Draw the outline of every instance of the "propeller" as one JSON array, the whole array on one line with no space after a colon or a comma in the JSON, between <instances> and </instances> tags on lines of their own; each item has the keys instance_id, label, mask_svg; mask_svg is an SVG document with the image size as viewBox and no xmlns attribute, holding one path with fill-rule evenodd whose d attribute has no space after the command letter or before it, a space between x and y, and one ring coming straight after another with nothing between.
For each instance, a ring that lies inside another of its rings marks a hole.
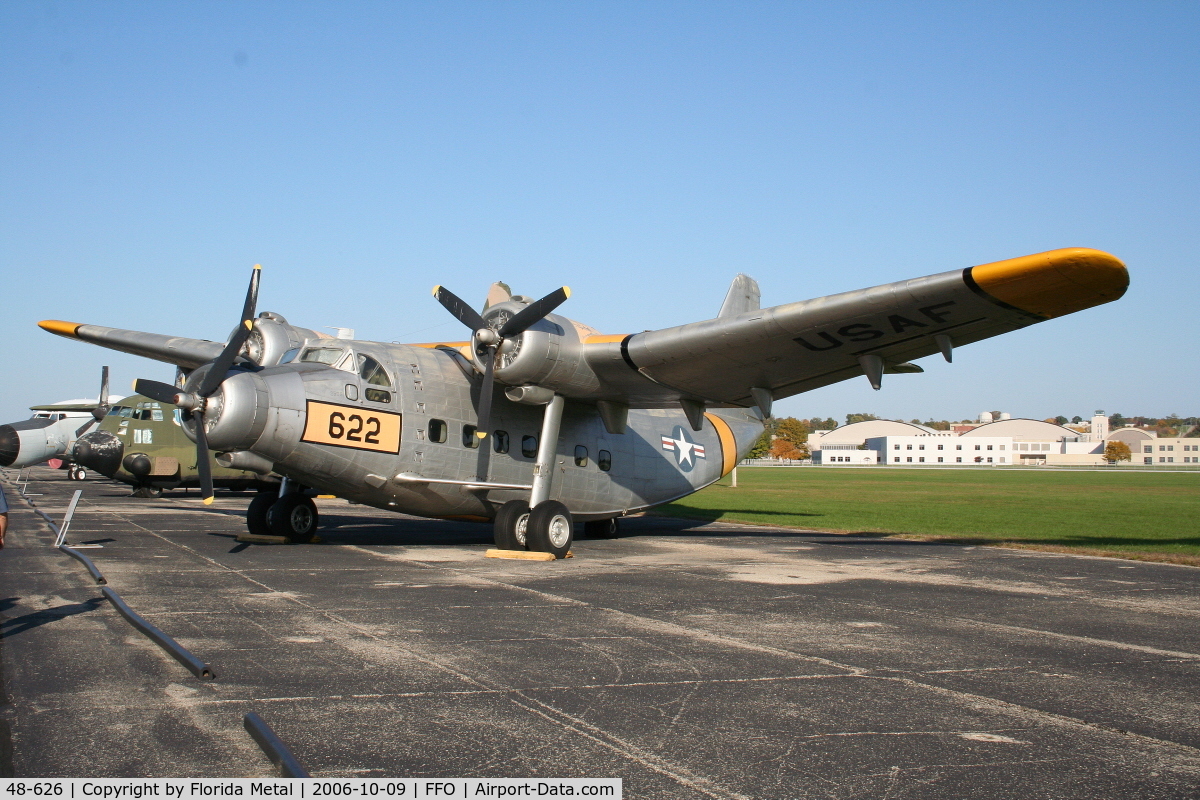
<instances>
[{"instance_id":1,"label":"propeller","mask_svg":"<svg viewBox=\"0 0 1200 800\"><path fill-rule=\"evenodd\" d=\"M476 429L476 436L480 439L476 480L486 481L491 448L487 443L494 386L495 359L498 351L505 341L515 338L543 319L569 298L571 289L564 286L529 304L495 328L470 306L451 291L440 285L433 288L433 295L451 314L473 331L472 344L484 367Z\"/></svg>"},{"instance_id":2,"label":"propeller","mask_svg":"<svg viewBox=\"0 0 1200 800\"><path fill-rule=\"evenodd\" d=\"M137 379L134 384L135 391L152 399L179 406L194 417L197 460L196 464L204 504L211 504L214 496L206 428L204 416L208 400L218 390L252 331L260 280L261 266L256 264L253 270L244 305L240 323L228 342L217 357L210 363L199 384L192 392L185 391L173 385L146 379Z\"/></svg>"},{"instance_id":3,"label":"propeller","mask_svg":"<svg viewBox=\"0 0 1200 800\"><path fill-rule=\"evenodd\" d=\"M98 405L92 411L92 419L87 420L84 424L77 429L75 433L77 438L83 435L88 429L102 420L107 414L109 410L109 366L103 366L100 392L98 398Z\"/></svg>"}]
</instances>

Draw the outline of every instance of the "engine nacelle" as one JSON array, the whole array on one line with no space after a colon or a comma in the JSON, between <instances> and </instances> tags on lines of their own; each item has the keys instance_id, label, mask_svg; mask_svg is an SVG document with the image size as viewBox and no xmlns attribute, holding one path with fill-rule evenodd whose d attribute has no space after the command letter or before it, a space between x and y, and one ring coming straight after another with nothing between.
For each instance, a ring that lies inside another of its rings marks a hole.
<instances>
[{"instance_id":1,"label":"engine nacelle","mask_svg":"<svg viewBox=\"0 0 1200 800\"><path fill-rule=\"evenodd\" d=\"M84 420L76 418L65 420L53 420L46 418L34 418L0 426L0 467L22 468L40 463L48 459L66 452L69 438L65 425L78 425Z\"/></svg>"},{"instance_id":2,"label":"engine nacelle","mask_svg":"<svg viewBox=\"0 0 1200 800\"><path fill-rule=\"evenodd\" d=\"M497 356L495 376L500 383L515 387L538 386L568 397L585 397L595 393L600 387L600 382L586 360L582 338L588 330L562 316L550 314L522 333L503 342ZM489 326L497 329L525 306L518 299L492 305L483 315ZM483 371L487 351L477 347L473 351L476 366Z\"/></svg>"},{"instance_id":3,"label":"engine nacelle","mask_svg":"<svg viewBox=\"0 0 1200 800\"><path fill-rule=\"evenodd\" d=\"M309 329L300 328L289 324L285 318L272 312L263 312L254 321L252 330L241 352L252 361L260 366L273 366L279 364L281 359L287 352L302 347L306 339L324 338L319 334Z\"/></svg>"}]
</instances>

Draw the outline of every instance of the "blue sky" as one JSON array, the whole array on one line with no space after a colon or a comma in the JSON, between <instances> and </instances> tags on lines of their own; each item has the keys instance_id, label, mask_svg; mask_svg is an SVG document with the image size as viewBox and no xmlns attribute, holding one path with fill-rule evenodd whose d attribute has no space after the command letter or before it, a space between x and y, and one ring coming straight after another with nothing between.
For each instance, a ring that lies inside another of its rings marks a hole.
<instances>
[{"instance_id":1,"label":"blue sky","mask_svg":"<svg viewBox=\"0 0 1200 800\"><path fill-rule=\"evenodd\" d=\"M925 358L926 374L889 376L879 393L861 379L781 401L780 414L960 419L998 408L1019 416L1200 413L1195 354L1200 335L1196 280L1200 239L1200 5L1193 3L219 3L24 2L0 4L0 267L4 290L0 420L23 418L28 405L94 394L100 365L111 364L119 391L137 377L171 380L172 368L48 335L35 322L50 318L222 340L234 325L252 264L265 265L260 306L307 327L354 326L360 338L407 341L458 339L463 331L428 294L437 282L480 302L493 279L538 296L565 282L574 293L562 312L611 334L663 327L714 316L735 273L757 277L769 306L1070 245L1107 249L1129 264L1132 289L1118 302L961 349L952 365Z\"/></svg>"}]
</instances>

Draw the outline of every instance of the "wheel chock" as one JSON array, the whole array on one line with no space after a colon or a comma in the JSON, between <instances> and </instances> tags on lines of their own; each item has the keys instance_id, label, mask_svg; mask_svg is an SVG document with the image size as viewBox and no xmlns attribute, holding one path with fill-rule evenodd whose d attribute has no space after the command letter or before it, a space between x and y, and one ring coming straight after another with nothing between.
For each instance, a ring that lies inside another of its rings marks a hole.
<instances>
[{"instance_id":1,"label":"wheel chock","mask_svg":"<svg viewBox=\"0 0 1200 800\"><path fill-rule=\"evenodd\" d=\"M258 535L246 533L237 536L236 541L240 543L265 544L265 545L282 544L289 544L291 540L286 537L269 535Z\"/></svg>"},{"instance_id":2,"label":"wheel chock","mask_svg":"<svg viewBox=\"0 0 1200 800\"><path fill-rule=\"evenodd\" d=\"M544 561L553 561L558 559L551 553L531 551L501 550L503 549L488 549L485 553L485 557L492 558L500 558L521 560ZM569 550L563 558L573 558L573 553Z\"/></svg>"}]
</instances>

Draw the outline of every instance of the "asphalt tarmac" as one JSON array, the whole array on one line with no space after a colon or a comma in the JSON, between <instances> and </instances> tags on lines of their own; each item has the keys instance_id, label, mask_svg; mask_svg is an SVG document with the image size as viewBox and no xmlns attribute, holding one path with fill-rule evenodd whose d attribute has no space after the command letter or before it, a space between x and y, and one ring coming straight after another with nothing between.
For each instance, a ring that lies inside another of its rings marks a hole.
<instances>
[{"instance_id":1,"label":"asphalt tarmac","mask_svg":"<svg viewBox=\"0 0 1200 800\"><path fill-rule=\"evenodd\" d=\"M62 472L35 468L27 490L39 508L58 520L74 488L85 490L67 540L103 545L86 551L128 605L212 666L217 679L201 682L118 616L79 562L52 548L53 532L6 481L11 508L8 545L0 554L0 692L0 776L175 777L269 776L273 768L242 728L243 713L259 712L314 776L445 777L620 777L627 798L1196 798L1200 792L1200 570L1182 566L643 517L623 521L623 539L576 541L573 559L545 562L488 559L489 526L414 519L336 501L321 501L321 544L280 546L237 543L249 495L221 494L212 508L181 492L152 501L129 498L127 487L102 480L70 483Z\"/></svg>"}]
</instances>

